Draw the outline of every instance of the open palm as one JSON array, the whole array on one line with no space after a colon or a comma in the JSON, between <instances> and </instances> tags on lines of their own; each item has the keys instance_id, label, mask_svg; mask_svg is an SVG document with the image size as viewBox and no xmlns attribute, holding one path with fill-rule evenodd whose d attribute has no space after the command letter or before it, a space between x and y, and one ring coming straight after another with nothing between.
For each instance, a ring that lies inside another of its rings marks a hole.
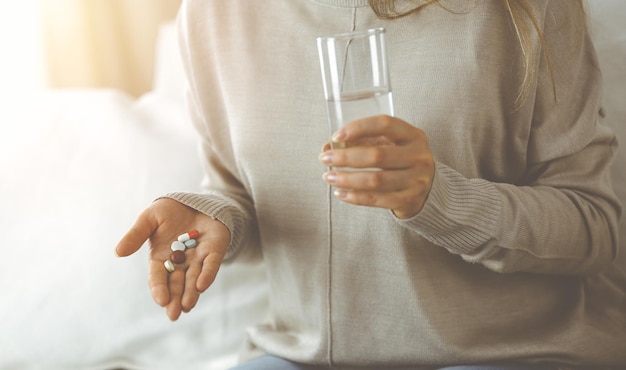
<instances>
[{"instance_id":1,"label":"open palm","mask_svg":"<svg viewBox=\"0 0 626 370\"><path fill-rule=\"evenodd\" d=\"M213 283L228 247L230 234L226 226L221 222L171 199L164 198L156 201L140 214L134 224L117 245L115 251L119 257L129 256L139 250L145 242L149 241L150 250L149 285L155 302L166 309L166 313L171 320L176 320L182 312L188 312L198 303L199 295ZM172 252L170 248L172 242L180 235L194 229L198 230L197 247L185 250L185 262L174 265L174 269L171 273L166 270L163 262L169 259Z\"/></svg>"}]
</instances>

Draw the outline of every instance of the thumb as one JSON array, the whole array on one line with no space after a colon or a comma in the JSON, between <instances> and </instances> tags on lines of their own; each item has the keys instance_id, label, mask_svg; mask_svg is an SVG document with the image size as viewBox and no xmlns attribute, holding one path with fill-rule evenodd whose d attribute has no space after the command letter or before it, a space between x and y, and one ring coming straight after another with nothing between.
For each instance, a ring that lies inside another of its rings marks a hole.
<instances>
[{"instance_id":1,"label":"thumb","mask_svg":"<svg viewBox=\"0 0 626 370\"><path fill-rule=\"evenodd\" d=\"M125 257L131 255L141 248L141 247L150 237L156 229L156 225L152 220L151 213L147 210L140 214L133 225L122 238L117 245L115 249L115 254L119 257Z\"/></svg>"}]
</instances>

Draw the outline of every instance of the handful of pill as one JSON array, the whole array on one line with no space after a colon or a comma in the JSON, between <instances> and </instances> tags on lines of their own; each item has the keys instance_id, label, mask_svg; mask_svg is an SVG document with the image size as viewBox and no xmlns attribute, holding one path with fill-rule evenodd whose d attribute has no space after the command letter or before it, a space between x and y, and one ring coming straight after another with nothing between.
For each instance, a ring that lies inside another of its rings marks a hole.
<instances>
[{"instance_id":1,"label":"handful of pill","mask_svg":"<svg viewBox=\"0 0 626 370\"><path fill-rule=\"evenodd\" d=\"M196 247L197 243L196 239L199 235L199 231L195 230L190 231L185 233L178 236L176 240L171 244L170 248L172 252L169 259L164 262L164 266L169 273L173 272L175 268L174 264L183 264L186 260L186 256L183 252L187 249Z\"/></svg>"}]
</instances>

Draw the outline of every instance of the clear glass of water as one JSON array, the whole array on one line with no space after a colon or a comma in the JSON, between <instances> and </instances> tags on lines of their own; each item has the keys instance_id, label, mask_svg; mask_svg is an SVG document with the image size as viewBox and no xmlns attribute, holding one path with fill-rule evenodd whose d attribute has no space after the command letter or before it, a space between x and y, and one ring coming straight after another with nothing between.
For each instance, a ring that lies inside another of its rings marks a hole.
<instances>
[{"instance_id":1,"label":"clear glass of water","mask_svg":"<svg viewBox=\"0 0 626 370\"><path fill-rule=\"evenodd\" d=\"M328 116L329 130L331 135L344 125L357 119L377 115L385 115L394 116L392 93L389 77L385 39L385 31L382 27L363 31L359 31L317 38L317 42ZM331 143L334 149L342 146L338 143Z\"/></svg>"}]
</instances>

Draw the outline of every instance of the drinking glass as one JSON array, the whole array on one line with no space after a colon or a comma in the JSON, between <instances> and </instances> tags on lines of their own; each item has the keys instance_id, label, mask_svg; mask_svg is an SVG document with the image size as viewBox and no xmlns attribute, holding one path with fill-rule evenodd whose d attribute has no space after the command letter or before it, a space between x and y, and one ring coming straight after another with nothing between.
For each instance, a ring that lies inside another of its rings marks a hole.
<instances>
[{"instance_id":1,"label":"drinking glass","mask_svg":"<svg viewBox=\"0 0 626 370\"><path fill-rule=\"evenodd\" d=\"M385 39L385 30L381 28L364 30L317 38L318 49L328 116L329 130L331 135L344 125L357 119L382 114L393 116L393 105L392 92L389 77ZM343 147L342 143L336 143L330 142L333 148Z\"/></svg>"}]
</instances>

